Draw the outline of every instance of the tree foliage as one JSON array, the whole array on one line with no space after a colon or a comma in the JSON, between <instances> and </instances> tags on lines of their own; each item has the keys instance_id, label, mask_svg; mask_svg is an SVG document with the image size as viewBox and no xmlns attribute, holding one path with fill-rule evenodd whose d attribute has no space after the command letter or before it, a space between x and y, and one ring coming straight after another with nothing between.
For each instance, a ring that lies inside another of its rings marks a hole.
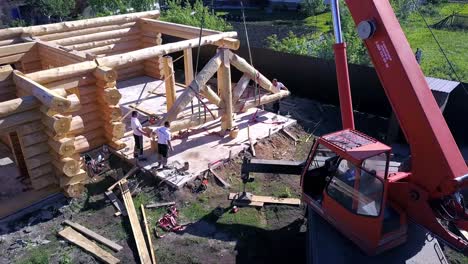
<instances>
[{"instance_id":1,"label":"tree foliage","mask_svg":"<svg viewBox=\"0 0 468 264\"><path fill-rule=\"evenodd\" d=\"M123 0L88 0L88 2L91 7L98 17L99 16L105 16L112 15L118 13L126 13L127 11L127 5L128 5L127 1Z\"/></svg>"},{"instance_id":2,"label":"tree foliage","mask_svg":"<svg viewBox=\"0 0 468 264\"><path fill-rule=\"evenodd\" d=\"M66 17L70 15L75 6L75 0L28 0L28 4L33 7L38 9L41 14L49 18L54 17L52 18L57 18L61 21Z\"/></svg>"},{"instance_id":3,"label":"tree foliage","mask_svg":"<svg viewBox=\"0 0 468 264\"><path fill-rule=\"evenodd\" d=\"M301 3L301 11L305 13L307 16L316 15L325 11L326 9L326 5L325 5L323 0L303 0Z\"/></svg>"},{"instance_id":4,"label":"tree foliage","mask_svg":"<svg viewBox=\"0 0 468 264\"><path fill-rule=\"evenodd\" d=\"M222 31L232 30L232 27L226 20L214 13L209 10L208 7L204 6L202 1L200 0L195 1L192 5L188 0L184 2L181 0L167 0L167 9L161 15L161 19L165 21L199 27L204 19L204 28Z\"/></svg>"},{"instance_id":5,"label":"tree foliage","mask_svg":"<svg viewBox=\"0 0 468 264\"><path fill-rule=\"evenodd\" d=\"M334 59L333 48L334 38L332 30L328 32L323 32L315 34L311 34L302 36L297 36L291 32L289 34L286 38L280 39L275 35L269 37L267 40L268 46L274 50L296 54L316 57L326 59ZM346 7L342 5L341 14L341 20L343 37L347 45L347 52L349 63L368 65L370 64L370 59L364 46L361 39L357 35L355 28L355 25Z\"/></svg>"}]
</instances>

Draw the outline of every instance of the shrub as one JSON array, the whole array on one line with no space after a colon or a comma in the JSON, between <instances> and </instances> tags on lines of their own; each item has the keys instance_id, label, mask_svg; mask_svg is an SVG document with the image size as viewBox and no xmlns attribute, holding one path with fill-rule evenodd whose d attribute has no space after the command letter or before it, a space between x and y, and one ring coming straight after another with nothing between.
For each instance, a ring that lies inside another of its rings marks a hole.
<instances>
[{"instance_id":1,"label":"shrub","mask_svg":"<svg viewBox=\"0 0 468 264\"><path fill-rule=\"evenodd\" d=\"M208 7L204 6L202 1L198 0L192 5L188 0L184 2L181 0L168 0L167 5L167 11L162 12L161 19L165 21L182 24L198 27L200 27L202 19L204 19L204 28L207 28L215 30L224 31L231 30L232 26L224 19L218 15L210 11Z\"/></svg>"}]
</instances>

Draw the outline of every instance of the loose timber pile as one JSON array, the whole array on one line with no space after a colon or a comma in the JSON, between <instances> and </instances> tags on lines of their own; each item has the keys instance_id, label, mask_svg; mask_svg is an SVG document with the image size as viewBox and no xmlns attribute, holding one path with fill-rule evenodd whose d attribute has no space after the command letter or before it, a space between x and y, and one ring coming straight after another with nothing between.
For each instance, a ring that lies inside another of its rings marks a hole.
<instances>
[{"instance_id":1,"label":"loose timber pile","mask_svg":"<svg viewBox=\"0 0 468 264\"><path fill-rule=\"evenodd\" d=\"M17 164L23 175L28 175L28 183L32 189L6 202L0 211L0 218L59 190L72 197L79 196L88 177L81 167L80 154L107 143L114 149L122 149L126 145L121 141L126 131L119 102L122 96L116 86L117 81L145 75L165 81L167 106L167 113L163 119L173 121L172 131L176 131L196 126L216 118L221 118L221 127L224 132L235 127L234 118L235 113L289 96L289 92L274 90L270 81L244 60L231 51L239 48L236 32L223 32L204 30L200 41L198 28L159 21L159 11L150 11L130 14L20 28L11 28L0 30L0 135L8 137L7 141L16 157ZM192 47L214 45L219 47L217 52L195 77L193 70ZM195 98L204 98L217 107L205 118L200 119L198 114L184 119L180 117L188 103ZM183 51L186 90L176 99L173 59L169 54ZM250 81L254 81L265 90L259 96L240 99ZM238 84L231 88L231 65L244 73ZM211 89L206 83L217 72L218 93ZM163 44L165 34L184 39L178 42Z\"/></svg>"}]
</instances>

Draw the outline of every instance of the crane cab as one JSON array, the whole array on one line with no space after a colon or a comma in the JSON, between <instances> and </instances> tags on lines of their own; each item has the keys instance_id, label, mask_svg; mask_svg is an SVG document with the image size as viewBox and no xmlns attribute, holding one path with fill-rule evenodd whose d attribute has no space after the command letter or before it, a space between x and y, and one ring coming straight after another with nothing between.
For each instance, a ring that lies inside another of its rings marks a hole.
<instances>
[{"instance_id":1,"label":"crane cab","mask_svg":"<svg viewBox=\"0 0 468 264\"><path fill-rule=\"evenodd\" d=\"M337 228L343 234L358 245L362 250L371 255L376 254L406 242L406 214L398 208L389 205L387 200L389 180L388 179L391 148L370 137L355 130L343 130L317 138L310 152L301 177L301 185L304 201L316 212Z\"/></svg>"}]
</instances>

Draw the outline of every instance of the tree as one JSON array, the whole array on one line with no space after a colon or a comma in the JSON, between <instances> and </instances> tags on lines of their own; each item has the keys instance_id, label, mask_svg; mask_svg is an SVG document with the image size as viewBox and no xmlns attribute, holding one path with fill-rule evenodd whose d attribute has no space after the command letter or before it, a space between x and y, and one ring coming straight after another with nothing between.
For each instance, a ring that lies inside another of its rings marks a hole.
<instances>
[{"instance_id":1,"label":"tree","mask_svg":"<svg viewBox=\"0 0 468 264\"><path fill-rule=\"evenodd\" d=\"M29 5L38 9L40 13L48 18L49 22L51 21L51 17L57 18L61 21L71 13L75 6L75 0L29 0L28 3Z\"/></svg>"},{"instance_id":2,"label":"tree","mask_svg":"<svg viewBox=\"0 0 468 264\"><path fill-rule=\"evenodd\" d=\"M88 2L91 7L98 17L99 16L104 16L113 15L117 13L126 13L127 11L128 6L127 1L123 0L88 0Z\"/></svg>"},{"instance_id":3,"label":"tree","mask_svg":"<svg viewBox=\"0 0 468 264\"><path fill-rule=\"evenodd\" d=\"M209 11L208 7L204 6L202 0L196 0L193 6L188 0L182 3L182 0L167 0L167 10L161 13L161 18L162 20L170 22L200 27L203 19L204 28L222 31L232 30L232 27L226 20L214 13Z\"/></svg>"},{"instance_id":4,"label":"tree","mask_svg":"<svg viewBox=\"0 0 468 264\"><path fill-rule=\"evenodd\" d=\"M130 5L134 10L139 12L142 11L146 11L151 10L154 8L155 0L130 0Z\"/></svg>"},{"instance_id":5,"label":"tree","mask_svg":"<svg viewBox=\"0 0 468 264\"><path fill-rule=\"evenodd\" d=\"M301 4L301 9L305 14L309 16L316 15L325 11L326 7L323 0L303 0Z\"/></svg>"}]
</instances>

